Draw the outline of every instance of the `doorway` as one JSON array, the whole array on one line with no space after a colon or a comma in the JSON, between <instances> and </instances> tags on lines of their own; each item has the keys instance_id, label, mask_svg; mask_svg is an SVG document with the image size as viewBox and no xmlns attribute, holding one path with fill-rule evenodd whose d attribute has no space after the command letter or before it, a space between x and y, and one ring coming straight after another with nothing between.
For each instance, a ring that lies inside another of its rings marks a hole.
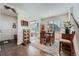
<instances>
[{"instance_id":1,"label":"doorway","mask_svg":"<svg viewBox=\"0 0 79 59\"><path fill-rule=\"evenodd\" d=\"M39 43L40 39L39 36L40 38L40 34L39 30L40 32L39 27L39 23L40 25L39 20L33 20L35 21L31 21L30 24L30 41L33 43Z\"/></svg>"}]
</instances>

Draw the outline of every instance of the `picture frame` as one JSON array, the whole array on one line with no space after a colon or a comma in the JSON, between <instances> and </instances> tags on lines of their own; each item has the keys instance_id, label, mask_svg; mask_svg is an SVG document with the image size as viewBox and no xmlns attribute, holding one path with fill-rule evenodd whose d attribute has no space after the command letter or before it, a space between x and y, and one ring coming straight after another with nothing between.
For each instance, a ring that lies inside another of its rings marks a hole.
<instances>
[{"instance_id":1,"label":"picture frame","mask_svg":"<svg viewBox=\"0 0 79 59\"><path fill-rule=\"evenodd\" d=\"M22 20L21 23L22 26L28 26L28 21Z\"/></svg>"}]
</instances>

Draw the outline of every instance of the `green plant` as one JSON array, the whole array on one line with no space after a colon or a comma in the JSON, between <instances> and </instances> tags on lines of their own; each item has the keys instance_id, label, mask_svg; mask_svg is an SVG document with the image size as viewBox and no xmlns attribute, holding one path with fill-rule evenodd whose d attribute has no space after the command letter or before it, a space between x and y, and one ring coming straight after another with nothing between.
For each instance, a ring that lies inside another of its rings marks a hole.
<instances>
[{"instance_id":1,"label":"green plant","mask_svg":"<svg viewBox=\"0 0 79 59\"><path fill-rule=\"evenodd\" d=\"M65 29L67 28L70 29L73 25L69 22L71 21L66 21L65 23L64 21L64 25Z\"/></svg>"}]
</instances>

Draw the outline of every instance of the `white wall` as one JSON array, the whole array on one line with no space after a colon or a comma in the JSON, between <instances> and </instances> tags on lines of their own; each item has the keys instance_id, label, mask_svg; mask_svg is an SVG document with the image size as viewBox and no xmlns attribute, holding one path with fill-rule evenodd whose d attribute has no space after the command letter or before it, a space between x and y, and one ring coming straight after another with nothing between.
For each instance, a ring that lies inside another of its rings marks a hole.
<instances>
[{"instance_id":1,"label":"white wall","mask_svg":"<svg viewBox=\"0 0 79 59\"><path fill-rule=\"evenodd\" d=\"M1 4L0 6L3 5L1 6L5 5L9 6L15 9L17 14L17 45L21 45L19 44L23 43L23 29L25 28L29 28L25 26L21 26L21 21L24 20L29 21L29 20L27 16L27 12L20 9L21 8L17 8L14 6L12 6L8 4Z\"/></svg>"},{"instance_id":2,"label":"white wall","mask_svg":"<svg viewBox=\"0 0 79 59\"><path fill-rule=\"evenodd\" d=\"M17 23L16 17L11 16L6 14L3 14L1 11L0 16L0 30L2 31L1 36L1 37L0 41L12 39L14 39L14 34L17 34L17 29L12 28L13 23L14 23L18 24Z\"/></svg>"},{"instance_id":3,"label":"white wall","mask_svg":"<svg viewBox=\"0 0 79 59\"><path fill-rule=\"evenodd\" d=\"M26 12L23 12L23 10L17 9L18 15L18 39L17 43L18 45L22 43L23 43L23 29L25 28L29 28L26 26L21 26L21 22L22 20L29 21L28 16L27 18Z\"/></svg>"}]
</instances>

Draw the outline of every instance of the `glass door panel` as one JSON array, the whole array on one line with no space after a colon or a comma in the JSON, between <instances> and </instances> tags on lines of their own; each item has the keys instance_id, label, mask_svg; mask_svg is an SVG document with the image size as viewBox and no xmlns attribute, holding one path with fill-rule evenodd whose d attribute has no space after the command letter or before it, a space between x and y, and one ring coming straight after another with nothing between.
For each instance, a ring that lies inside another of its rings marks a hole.
<instances>
[{"instance_id":1,"label":"glass door panel","mask_svg":"<svg viewBox=\"0 0 79 59\"><path fill-rule=\"evenodd\" d=\"M30 41L33 42L39 42L39 21L35 20L33 21L31 21L30 24Z\"/></svg>"}]
</instances>

